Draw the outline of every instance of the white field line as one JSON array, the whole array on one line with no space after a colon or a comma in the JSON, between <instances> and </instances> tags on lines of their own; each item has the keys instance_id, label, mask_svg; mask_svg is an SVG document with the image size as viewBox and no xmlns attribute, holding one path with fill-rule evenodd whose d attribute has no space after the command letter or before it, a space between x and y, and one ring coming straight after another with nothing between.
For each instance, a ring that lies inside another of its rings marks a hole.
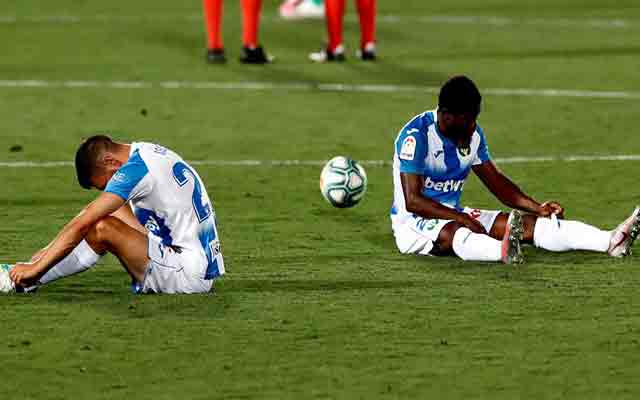
<instances>
[{"instance_id":1,"label":"white field line","mask_svg":"<svg viewBox=\"0 0 640 400\"><path fill-rule=\"evenodd\" d=\"M0 80L0 88L52 88L81 89L85 88L102 89L155 89L178 90L229 90L236 91L240 90L257 91L315 91L338 92L371 93L426 93L435 94L439 93L439 88L434 86L421 86L386 84L357 84L335 83L283 82L251 82L193 81L162 81L158 82L136 81L81 81L75 80L59 81L37 80ZM497 96L552 97L594 98L635 100L640 99L640 91L612 91L578 90L545 88L541 89L525 88L488 88L482 90L483 94Z\"/></svg>"},{"instance_id":2,"label":"white field line","mask_svg":"<svg viewBox=\"0 0 640 400\"><path fill-rule=\"evenodd\" d=\"M528 18L489 16L452 16L440 15L422 16L390 15L377 15L377 22L384 24L428 24L451 25L485 25L501 27L506 26L545 26L565 28L569 27L584 28L601 28L626 29L640 26L640 21L617 18L560 18L556 17L540 18ZM70 24L93 23L152 23L178 21L190 22L203 20L202 15L194 14L192 15L157 15L145 16L123 15L90 15L85 16L63 15L22 16L16 15L0 15L0 24L21 24L25 23L38 24ZM262 20L272 22L285 22L275 15L264 15ZM348 22L357 22L357 17L350 13L346 18Z\"/></svg>"},{"instance_id":3,"label":"white field line","mask_svg":"<svg viewBox=\"0 0 640 400\"><path fill-rule=\"evenodd\" d=\"M506 164L537 163L541 163L562 162L567 163L597 161L640 161L640 154L633 154L631 155L578 155L559 157L548 156L532 157L515 157L493 158L494 162L501 165ZM250 160L197 160L189 161L190 165L203 166L238 167L284 167L307 166L323 166L328 160ZM23 161L0 161L0 168L49 168L72 167L75 163L68 161L45 161L41 162ZM388 166L392 164L391 160L359 160L358 162L365 166L377 167Z\"/></svg>"}]
</instances>

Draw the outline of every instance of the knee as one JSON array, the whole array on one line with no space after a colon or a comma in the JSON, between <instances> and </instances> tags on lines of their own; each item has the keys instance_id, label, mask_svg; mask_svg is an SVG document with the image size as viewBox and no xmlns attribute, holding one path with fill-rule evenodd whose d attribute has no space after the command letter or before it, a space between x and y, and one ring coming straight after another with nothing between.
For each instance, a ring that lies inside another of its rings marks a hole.
<instances>
[{"instance_id":1,"label":"knee","mask_svg":"<svg viewBox=\"0 0 640 400\"><path fill-rule=\"evenodd\" d=\"M107 242L114 230L117 223L118 223L117 218L109 216L102 219L97 222L90 230L85 239L90 243L103 243Z\"/></svg>"},{"instance_id":2,"label":"knee","mask_svg":"<svg viewBox=\"0 0 640 400\"><path fill-rule=\"evenodd\" d=\"M447 224L440 232L437 240L434 247L433 253L437 255L443 255L450 254L453 250L453 241L456 231L464 226L460 224L460 223L453 221Z\"/></svg>"}]
</instances>

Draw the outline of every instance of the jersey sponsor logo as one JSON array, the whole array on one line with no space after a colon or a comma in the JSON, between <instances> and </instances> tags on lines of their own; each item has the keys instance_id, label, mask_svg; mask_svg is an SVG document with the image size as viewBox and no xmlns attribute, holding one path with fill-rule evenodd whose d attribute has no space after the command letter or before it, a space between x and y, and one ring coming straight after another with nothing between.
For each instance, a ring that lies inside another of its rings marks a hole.
<instances>
[{"instance_id":1,"label":"jersey sponsor logo","mask_svg":"<svg viewBox=\"0 0 640 400\"><path fill-rule=\"evenodd\" d=\"M442 150L438 150L434 152L434 158L437 158L445 152Z\"/></svg>"},{"instance_id":2,"label":"jersey sponsor logo","mask_svg":"<svg viewBox=\"0 0 640 400\"><path fill-rule=\"evenodd\" d=\"M412 136L408 136L403 140L399 156L400 159L409 160L413 160L415 156L416 143L416 139Z\"/></svg>"},{"instance_id":3,"label":"jersey sponsor logo","mask_svg":"<svg viewBox=\"0 0 640 400\"><path fill-rule=\"evenodd\" d=\"M429 189L437 191L446 192L459 191L463 190L464 180L457 180L453 179L437 182L433 181L430 177L426 177L424 185L425 189Z\"/></svg>"}]
</instances>

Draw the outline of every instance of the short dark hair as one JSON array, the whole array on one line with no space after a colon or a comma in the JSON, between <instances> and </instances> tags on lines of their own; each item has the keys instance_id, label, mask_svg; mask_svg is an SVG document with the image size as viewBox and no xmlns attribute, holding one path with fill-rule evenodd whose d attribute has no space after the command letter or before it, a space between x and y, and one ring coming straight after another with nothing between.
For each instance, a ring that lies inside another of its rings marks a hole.
<instances>
[{"instance_id":1,"label":"short dark hair","mask_svg":"<svg viewBox=\"0 0 640 400\"><path fill-rule=\"evenodd\" d=\"M466 76L455 76L448 80L442 87L439 94L438 106L442 111L449 112L454 114L472 112L476 117L480 112L482 98L478 89L474 82Z\"/></svg>"},{"instance_id":2,"label":"short dark hair","mask_svg":"<svg viewBox=\"0 0 640 400\"><path fill-rule=\"evenodd\" d=\"M101 155L107 150L111 149L115 144L109 136L103 135L93 135L82 142L76 153L75 162L76 171L78 182L82 188L91 189L91 178L97 168L98 161Z\"/></svg>"}]
</instances>

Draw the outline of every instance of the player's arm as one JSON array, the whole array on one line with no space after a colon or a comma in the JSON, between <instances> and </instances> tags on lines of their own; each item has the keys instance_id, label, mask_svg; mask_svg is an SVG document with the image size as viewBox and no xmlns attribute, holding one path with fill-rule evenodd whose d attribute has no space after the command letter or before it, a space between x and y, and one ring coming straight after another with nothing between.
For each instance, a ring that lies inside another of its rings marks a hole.
<instances>
[{"instance_id":1,"label":"player's arm","mask_svg":"<svg viewBox=\"0 0 640 400\"><path fill-rule=\"evenodd\" d=\"M422 192L424 184L424 179L421 175L406 173L400 173L402 187L407 211L411 212L424 218L435 219L453 220L465 226L474 232L487 234L484 228L478 221L473 219L468 215L441 204L424 196Z\"/></svg>"},{"instance_id":2,"label":"player's arm","mask_svg":"<svg viewBox=\"0 0 640 400\"><path fill-rule=\"evenodd\" d=\"M541 204L523 192L518 186L499 170L490 159L480 164L472 166L474 172L488 189L504 204L509 207L529 212L541 216L547 216L554 214L562 217L564 210L557 202L546 202Z\"/></svg>"},{"instance_id":3,"label":"player's arm","mask_svg":"<svg viewBox=\"0 0 640 400\"><path fill-rule=\"evenodd\" d=\"M46 273L49 269L60 261L65 257L82 241L89 231L97 222L113 213L124 205L125 200L119 196L112 193L104 192L75 217L61 230L53 241L47 247L39 259L30 264L17 264L11 271L11 278L16 284L29 283L39 278Z\"/></svg>"}]
</instances>

